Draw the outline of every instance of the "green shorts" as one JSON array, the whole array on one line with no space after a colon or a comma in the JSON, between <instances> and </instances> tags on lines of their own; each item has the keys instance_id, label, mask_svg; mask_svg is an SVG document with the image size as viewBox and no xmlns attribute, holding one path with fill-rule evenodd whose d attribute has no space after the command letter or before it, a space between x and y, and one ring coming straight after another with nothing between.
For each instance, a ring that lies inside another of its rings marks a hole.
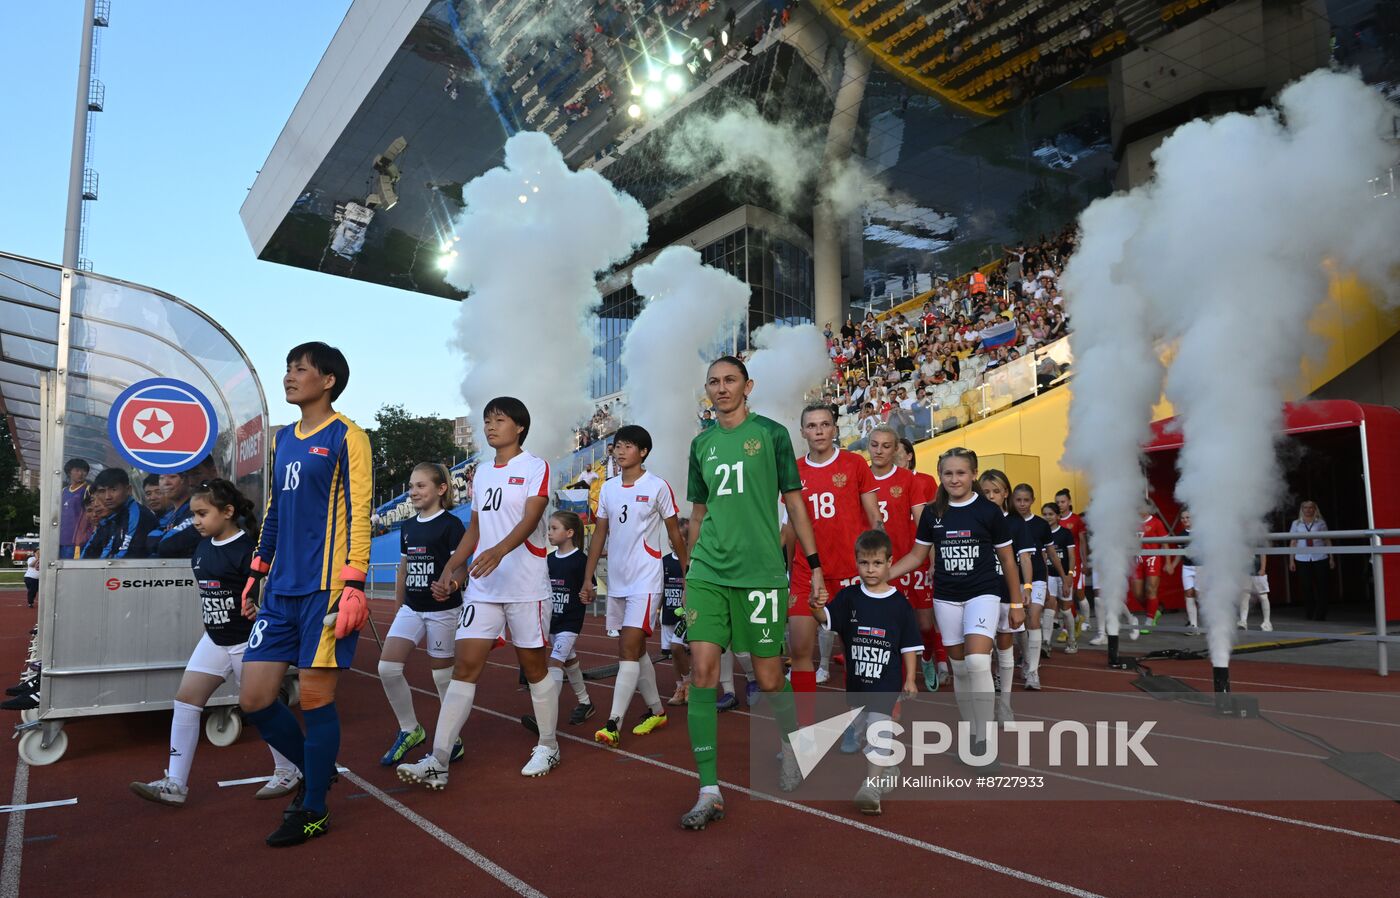
<instances>
[{"instance_id":1,"label":"green shorts","mask_svg":"<svg viewBox=\"0 0 1400 898\"><path fill-rule=\"evenodd\" d=\"M773 657L782 655L787 621L788 591L787 585L765 589L726 586L692 579L687 581L685 594L687 643L707 642L730 648L736 652L748 652L757 657Z\"/></svg>"}]
</instances>

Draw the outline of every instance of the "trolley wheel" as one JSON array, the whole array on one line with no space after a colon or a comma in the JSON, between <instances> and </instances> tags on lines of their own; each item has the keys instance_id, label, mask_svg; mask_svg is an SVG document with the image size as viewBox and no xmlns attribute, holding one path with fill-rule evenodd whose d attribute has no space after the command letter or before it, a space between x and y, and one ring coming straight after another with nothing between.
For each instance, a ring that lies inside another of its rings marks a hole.
<instances>
[{"instance_id":1,"label":"trolley wheel","mask_svg":"<svg viewBox=\"0 0 1400 898\"><path fill-rule=\"evenodd\" d=\"M205 722L205 734L209 742L218 747L226 747L232 745L240 738L243 725L241 716L233 706L216 710L208 716Z\"/></svg>"},{"instance_id":2,"label":"trolley wheel","mask_svg":"<svg viewBox=\"0 0 1400 898\"><path fill-rule=\"evenodd\" d=\"M59 729L46 748L43 744L44 734L42 730L33 730L25 733L19 738L18 752L21 759L31 766L45 766L60 760L68 746L68 737L66 731Z\"/></svg>"},{"instance_id":3,"label":"trolley wheel","mask_svg":"<svg viewBox=\"0 0 1400 898\"><path fill-rule=\"evenodd\" d=\"M31 708L29 709L25 709L20 712L21 721L25 723L29 723L39 719L39 708Z\"/></svg>"}]
</instances>

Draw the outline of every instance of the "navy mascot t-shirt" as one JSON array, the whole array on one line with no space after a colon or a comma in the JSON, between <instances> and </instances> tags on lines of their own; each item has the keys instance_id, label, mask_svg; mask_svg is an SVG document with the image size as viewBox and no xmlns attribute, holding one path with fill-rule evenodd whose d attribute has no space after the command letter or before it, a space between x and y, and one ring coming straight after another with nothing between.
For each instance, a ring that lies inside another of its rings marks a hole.
<instances>
[{"instance_id":1,"label":"navy mascot t-shirt","mask_svg":"<svg viewBox=\"0 0 1400 898\"><path fill-rule=\"evenodd\" d=\"M1022 520L1028 546L1021 551L1031 551L1032 567L1032 582L1043 582L1047 580L1049 571L1044 550L1048 548L1053 549L1055 544L1048 525L1043 518L1033 516Z\"/></svg>"},{"instance_id":2,"label":"navy mascot t-shirt","mask_svg":"<svg viewBox=\"0 0 1400 898\"><path fill-rule=\"evenodd\" d=\"M853 704L863 704L886 713L903 686L903 653L923 650L923 641L916 615L903 593L892 587L884 594L870 593L862 583L842 588L827 606L827 628L840 636L846 651L846 688Z\"/></svg>"},{"instance_id":3,"label":"navy mascot t-shirt","mask_svg":"<svg viewBox=\"0 0 1400 898\"><path fill-rule=\"evenodd\" d=\"M995 505L981 496L975 494L960 505L950 503L943 516L938 518L935 502L925 505L916 534L916 542L933 547L934 596L940 601L963 602L981 595L1005 596L1006 587L997 556L998 548L1012 545L1012 535L1007 518Z\"/></svg>"},{"instance_id":4,"label":"navy mascot t-shirt","mask_svg":"<svg viewBox=\"0 0 1400 898\"><path fill-rule=\"evenodd\" d=\"M556 551L548 556L547 561L553 601L553 611L549 630L553 634L565 632L580 633L583 624L586 607L578 598L583 584L587 558L580 550L574 549L562 555Z\"/></svg>"},{"instance_id":5,"label":"navy mascot t-shirt","mask_svg":"<svg viewBox=\"0 0 1400 898\"><path fill-rule=\"evenodd\" d=\"M674 627L682 621L683 611L684 577L678 557L673 553L669 553L662 559L664 578L664 598L662 618L662 624Z\"/></svg>"},{"instance_id":6,"label":"navy mascot t-shirt","mask_svg":"<svg viewBox=\"0 0 1400 898\"><path fill-rule=\"evenodd\" d=\"M401 552L406 562L405 589L405 605L414 612L428 612L459 608L463 602L461 589L452 593L447 600L440 602L433 598L430 587L441 577L447 562L467 531L460 518L444 510L440 510L426 520L419 517L409 518L402 523L400 533Z\"/></svg>"},{"instance_id":7,"label":"navy mascot t-shirt","mask_svg":"<svg viewBox=\"0 0 1400 898\"><path fill-rule=\"evenodd\" d=\"M248 641L254 622L243 617L241 595L248 578L252 556L257 542L249 533L240 530L236 535L223 542L204 537L198 544L191 559L192 570L199 587L204 627L212 642L220 646L235 646Z\"/></svg>"}]
</instances>

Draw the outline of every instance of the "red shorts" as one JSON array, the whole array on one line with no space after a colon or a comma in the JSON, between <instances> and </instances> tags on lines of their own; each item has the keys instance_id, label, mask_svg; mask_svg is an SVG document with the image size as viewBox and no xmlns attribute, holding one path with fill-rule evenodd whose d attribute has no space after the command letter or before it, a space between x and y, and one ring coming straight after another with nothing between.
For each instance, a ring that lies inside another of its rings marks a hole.
<instances>
[{"instance_id":1,"label":"red shorts","mask_svg":"<svg viewBox=\"0 0 1400 898\"><path fill-rule=\"evenodd\" d=\"M1160 577L1163 558L1163 556L1138 556L1130 579L1139 581L1147 577Z\"/></svg>"},{"instance_id":2,"label":"red shorts","mask_svg":"<svg viewBox=\"0 0 1400 898\"><path fill-rule=\"evenodd\" d=\"M810 618L810 608L809 604L811 588L810 569L794 569L790 579L790 600L788 608L789 619L797 615ZM829 601L833 600L838 592L847 585L860 582L858 577L845 580L828 577L824 579Z\"/></svg>"},{"instance_id":3,"label":"red shorts","mask_svg":"<svg viewBox=\"0 0 1400 898\"><path fill-rule=\"evenodd\" d=\"M931 610L933 606L932 585L929 570L914 570L894 583L904 594L914 610Z\"/></svg>"}]
</instances>

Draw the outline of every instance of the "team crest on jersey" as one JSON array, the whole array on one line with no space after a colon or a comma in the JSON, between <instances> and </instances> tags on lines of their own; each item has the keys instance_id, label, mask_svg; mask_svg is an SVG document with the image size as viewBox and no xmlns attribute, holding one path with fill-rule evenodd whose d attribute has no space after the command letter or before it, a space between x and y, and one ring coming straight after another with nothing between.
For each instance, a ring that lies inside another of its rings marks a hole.
<instances>
[{"instance_id":1,"label":"team crest on jersey","mask_svg":"<svg viewBox=\"0 0 1400 898\"><path fill-rule=\"evenodd\" d=\"M895 486L891 488L890 493L893 498L900 498L903 494L903 488L899 486Z\"/></svg>"},{"instance_id":2,"label":"team crest on jersey","mask_svg":"<svg viewBox=\"0 0 1400 898\"><path fill-rule=\"evenodd\" d=\"M649 502L649 495L638 495L635 497L635 501L640 503L643 502Z\"/></svg>"},{"instance_id":3,"label":"team crest on jersey","mask_svg":"<svg viewBox=\"0 0 1400 898\"><path fill-rule=\"evenodd\" d=\"M756 456L762 449L762 442L757 438L746 440L743 447L746 454L750 456Z\"/></svg>"},{"instance_id":4,"label":"team crest on jersey","mask_svg":"<svg viewBox=\"0 0 1400 898\"><path fill-rule=\"evenodd\" d=\"M847 483L848 479L847 475L843 474L835 474L832 478L833 486L838 489L844 488Z\"/></svg>"},{"instance_id":5,"label":"team crest on jersey","mask_svg":"<svg viewBox=\"0 0 1400 898\"><path fill-rule=\"evenodd\" d=\"M320 446L312 446L307 449L309 454L325 457L329 457L330 452L328 447Z\"/></svg>"},{"instance_id":6,"label":"team crest on jersey","mask_svg":"<svg viewBox=\"0 0 1400 898\"><path fill-rule=\"evenodd\" d=\"M510 477L508 480L508 484L513 486L525 484L525 479L522 477Z\"/></svg>"}]
</instances>

